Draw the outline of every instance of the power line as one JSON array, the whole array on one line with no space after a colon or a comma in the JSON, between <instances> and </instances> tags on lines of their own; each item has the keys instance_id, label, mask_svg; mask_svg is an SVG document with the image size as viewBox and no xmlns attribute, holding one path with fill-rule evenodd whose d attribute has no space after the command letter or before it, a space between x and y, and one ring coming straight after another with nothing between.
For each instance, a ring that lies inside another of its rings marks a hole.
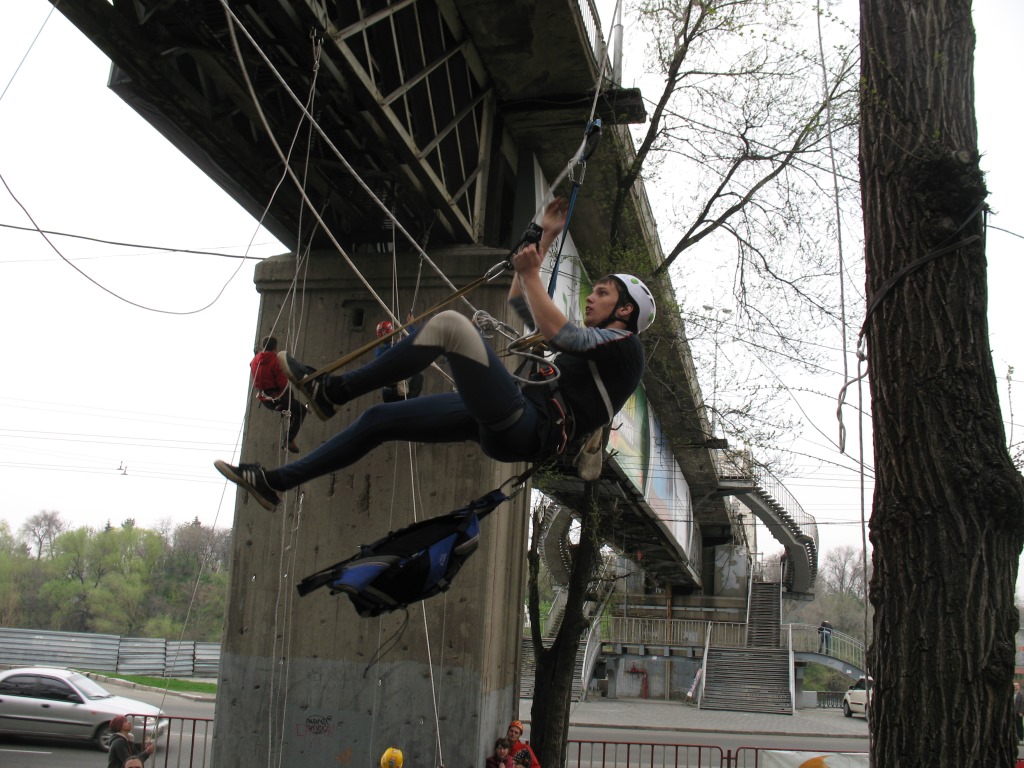
<instances>
[{"instance_id":1,"label":"power line","mask_svg":"<svg viewBox=\"0 0 1024 768\"><path fill-rule=\"evenodd\" d=\"M214 251L178 248L165 246L157 246L123 242L50 230L45 230L9 224L0 223L0 228L4 228L47 235L77 239L122 247L145 249L170 253L180 253L194 255L208 255L233 259L261 261L267 257L230 254ZM5 260L3 263L12 263Z\"/></svg>"}]
</instances>

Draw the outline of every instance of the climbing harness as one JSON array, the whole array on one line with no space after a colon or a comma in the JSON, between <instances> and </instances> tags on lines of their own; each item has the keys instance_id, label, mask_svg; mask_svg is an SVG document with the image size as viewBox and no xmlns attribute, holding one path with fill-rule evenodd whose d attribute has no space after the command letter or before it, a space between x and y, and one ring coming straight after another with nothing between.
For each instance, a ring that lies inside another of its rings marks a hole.
<instances>
[{"instance_id":1,"label":"climbing harness","mask_svg":"<svg viewBox=\"0 0 1024 768\"><path fill-rule=\"evenodd\" d=\"M414 523L402 529L392 532L371 544L361 546L357 554L303 579L296 587L302 597L321 587L328 587L331 594L345 593L361 617L373 617L402 608L448 590L455 576L465 562L479 546L480 521L501 504L517 495L523 489L526 479L541 465L537 464L524 474L511 479L516 484L507 495L501 486L450 513Z\"/></svg>"}]
</instances>

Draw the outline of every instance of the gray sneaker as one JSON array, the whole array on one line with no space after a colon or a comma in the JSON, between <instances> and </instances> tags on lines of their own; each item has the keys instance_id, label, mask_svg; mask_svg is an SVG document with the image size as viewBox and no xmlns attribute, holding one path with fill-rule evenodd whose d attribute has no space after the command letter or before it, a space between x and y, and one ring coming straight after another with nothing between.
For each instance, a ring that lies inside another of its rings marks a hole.
<instances>
[{"instance_id":1,"label":"gray sneaker","mask_svg":"<svg viewBox=\"0 0 1024 768\"><path fill-rule=\"evenodd\" d=\"M326 373L305 383L301 381L316 369L301 362L292 357L285 351L280 351L278 355L279 364L288 379L303 396L307 400L308 406L322 421L326 421L335 415L336 410L335 405L325 396L324 387L327 377Z\"/></svg>"},{"instance_id":2,"label":"gray sneaker","mask_svg":"<svg viewBox=\"0 0 1024 768\"><path fill-rule=\"evenodd\" d=\"M217 459L214 464L217 469L223 476L248 492L261 506L270 511L274 511L281 501L278 495L269 485L266 479L263 468L257 463L234 466Z\"/></svg>"}]
</instances>

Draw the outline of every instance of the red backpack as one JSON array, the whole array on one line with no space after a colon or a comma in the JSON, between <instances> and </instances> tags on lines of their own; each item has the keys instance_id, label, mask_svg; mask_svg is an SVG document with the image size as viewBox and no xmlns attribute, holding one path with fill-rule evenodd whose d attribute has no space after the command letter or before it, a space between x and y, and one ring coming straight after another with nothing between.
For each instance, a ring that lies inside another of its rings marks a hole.
<instances>
[{"instance_id":1,"label":"red backpack","mask_svg":"<svg viewBox=\"0 0 1024 768\"><path fill-rule=\"evenodd\" d=\"M264 351L257 354L251 364L253 379L253 387L259 392L266 393L272 397L279 396L287 381L281 369L275 352Z\"/></svg>"}]
</instances>

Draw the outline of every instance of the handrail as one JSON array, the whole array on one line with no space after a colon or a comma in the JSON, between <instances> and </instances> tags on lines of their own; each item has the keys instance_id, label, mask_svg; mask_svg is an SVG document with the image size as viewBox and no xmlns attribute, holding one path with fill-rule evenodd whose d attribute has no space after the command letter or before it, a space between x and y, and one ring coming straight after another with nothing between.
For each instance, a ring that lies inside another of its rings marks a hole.
<instances>
[{"instance_id":1,"label":"handrail","mask_svg":"<svg viewBox=\"0 0 1024 768\"><path fill-rule=\"evenodd\" d=\"M592 613L586 640L583 665L581 671L581 687L580 692L581 700L586 700L588 683L592 672L592 664L596 663L596 658L600 653L602 645L601 641L602 623L599 619L604 613L613 591L604 576L611 570L613 564L611 558L603 558L604 566L599 576L600 581L603 586L600 592L601 599Z\"/></svg>"},{"instance_id":2,"label":"handrail","mask_svg":"<svg viewBox=\"0 0 1024 768\"><path fill-rule=\"evenodd\" d=\"M598 57L607 58L606 45L600 23L600 18L594 0L577 0L576 4L594 56L595 64L600 68L602 64ZM610 70L610 63L604 65Z\"/></svg>"},{"instance_id":3,"label":"handrail","mask_svg":"<svg viewBox=\"0 0 1024 768\"><path fill-rule=\"evenodd\" d=\"M813 540L816 550L820 542L815 518L806 512L784 484L765 468L754 461L752 453L748 450L740 451L725 449L714 450L716 466L719 477L736 479L749 480L758 488L777 500L803 532Z\"/></svg>"},{"instance_id":4,"label":"handrail","mask_svg":"<svg viewBox=\"0 0 1024 768\"><path fill-rule=\"evenodd\" d=\"M745 620L749 627L750 617L752 597L753 577L754 568L752 566L749 570L747 589L747 596Z\"/></svg>"},{"instance_id":5,"label":"handrail","mask_svg":"<svg viewBox=\"0 0 1024 768\"><path fill-rule=\"evenodd\" d=\"M706 637L701 668L701 678L699 682L698 689L695 693L697 707L699 710L706 681L706 670L711 638L711 632L708 632Z\"/></svg>"},{"instance_id":6,"label":"handrail","mask_svg":"<svg viewBox=\"0 0 1024 768\"><path fill-rule=\"evenodd\" d=\"M788 649L789 692L790 692L791 707L795 713L796 708L795 691L795 669L793 645L792 630L793 625L789 623L788 628L789 630L787 639Z\"/></svg>"},{"instance_id":7,"label":"handrail","mask_svg":"<svg viewBox=\"0 0 1024 768\"><path fill-rule=\"evenodd\" d=\"M831 637L830 651L829 656L849 664L861 670L865 670L865 646L861 641L849 635L833 629ZM816 625L800 624L790 624L794 652L819 653L819 637Z\"/></svg>"},{"instance_id":8,"label":"handrail","mask_svg":"<svg viewBox=\"0 0 1024 768\"><path fill-rule=\"evenodd\" d=\"M552 625L554 621L558 616L560 611L563 609L567 599L567 590L560 586L554 590L553 597L548 613L543 617L541 617L541 633L542 637L549 637L552 633Z\"/></svg>"},{"instance_id":9,"label":"handrail","mask_svg":"<svg viewBox=\"0 0 1024 768\"><path fill-rule=\"evenodd\" d=\"M601 623L602 631L601 642L622 645L651 645L673 647L701 647L712 634L715 646L742 647L745 623L652 618L608 617ZM864 670L865 649L862 642L847 634L833 630L830 656ZM817 626L802 624L783 625L787 630L793 652L818 653Z\"/></svg>"}]
</instances>

